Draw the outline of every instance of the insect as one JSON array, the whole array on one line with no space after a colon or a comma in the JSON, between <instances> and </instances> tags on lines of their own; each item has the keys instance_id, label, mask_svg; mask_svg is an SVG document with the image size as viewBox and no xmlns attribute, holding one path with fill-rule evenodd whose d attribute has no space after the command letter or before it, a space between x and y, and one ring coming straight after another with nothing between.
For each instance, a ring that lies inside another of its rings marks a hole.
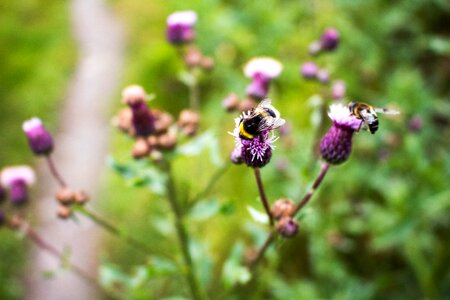
<instances>
[{"instance_id":1,"label":"insect","mask_svg":"<svg viewBox=\"0 0 450 300\"><path fill-rule=\"evenodd\" d=\"M384 108L375 108L368 104L359 102L351 102L348 107L349 107L350 114L363 121L361 124L361 126L364 122L367 126L369 131L373 134L378 130L379 124L377 113L392 114L399 114L399 112L395 110L392 110Z\"/></svg>"},{"instance_id":2,"label":"insect","mask_svg":"<svg viewBox=\"0 0 450 300\"><path fill-rule=\"evenodd\" d=\"M249 112L249 115L244 115L241 119L239 126L239 137L243 139L250 140L261 133L266 130L270 130L278 128L285 124L285 120L280 117L280 113L271 104L271 100L267 99L264 100Z\"/></svg>"}]
</instances>

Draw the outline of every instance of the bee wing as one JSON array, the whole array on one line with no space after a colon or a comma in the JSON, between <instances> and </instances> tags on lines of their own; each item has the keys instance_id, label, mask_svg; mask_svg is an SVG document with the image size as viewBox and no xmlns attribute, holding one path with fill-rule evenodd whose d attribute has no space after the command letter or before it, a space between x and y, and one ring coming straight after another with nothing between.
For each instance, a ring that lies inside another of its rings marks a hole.
<instances>
[{"instance_id":1,"label":"bee wing","mask_svg":"<svg viewBox=\"0 0 450 300\"><path fill-rule=\"evenodd\" d=\"M400 114L400 112L396 110L384 108L374 108L374 110L378 113L390 114L393 115Z\"/></svg>"},{"instance_id":2,"label":"bee wing","mask_svg":"<svg viewBox=\"0 0 450 300\"><path fill-rule=\"evenodd\" d=\"M266 130L270 130L278 128L284 125L286 120L279 118L275 119L266 120L263 122L261 122L258 128L259 133L260 132Z\"/></svg>"},{"instance_id":3,"label":"bee wing","mask_svg":"<svg viewBox=\"0 0 450 300\"><path fill-rule=\"evenodd\" d=\"M272 106L271 103L271 99L267 98L263 100L257 105L261 107L268 106Z\"/></svg>"},{"instance_id":4,"label":"bee wing","mask_svg":"<svg viewBox=\"0 0 450 300\"><path fill-rule=\"evenodd\" d=\"M284 125L285 124L285 120L281 118L277 118L279 119L275 119L273 124L272 127L274 129L278 128Z\"/></svg>"}]
</instances>

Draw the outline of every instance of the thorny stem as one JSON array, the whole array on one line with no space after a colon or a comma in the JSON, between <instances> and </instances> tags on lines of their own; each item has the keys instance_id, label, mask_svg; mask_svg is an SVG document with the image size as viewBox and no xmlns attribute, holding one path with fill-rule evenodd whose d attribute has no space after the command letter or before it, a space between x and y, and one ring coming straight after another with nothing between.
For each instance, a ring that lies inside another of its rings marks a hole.
<instances>
[{"instance_id":1,"label":"thorny stem","mask_svg":"<svg viewBox=\"0 0 450 300\"><path fill-rule=\"evenodd\" d=\"M193 299L199 300L203 298L201 294L197 280L195 275L195 271L193 261L191 255L189 251L189 243L186 229L183 222L183 218L181 210L179 205L177 199L176 191L171 170L170 163L166 161L166 165L165 165L168 176L167 182L168 194L168 200L175 217L175 225L186 269L186 279L189 285L190 291Z\"/></svg>"},{"instance_id":2,"label":"thorny stem","mask_svg":"<svg viewBox=\"0 0 450 300\"><path fill-rule=\"evenodd\" d=\"M264 188L261 177L260 170L259 168L254 168L254 172L258 187L259 193L260 193L260 197L267 214L269 218L270 225L273 226L274 224L273 218L271 213L270 211L270 207L265 193Z\"/></svg>"},{"instance_id":3,"label":"thorny stem","mask_svg":"<svg viewBox=\"0 0 450 300\"><path fill-rule=\"evenodd\" d=\"M320 185L328 171L330 166L328 163L324 162L322 165L321 171L308 192L301 200L297 205L294 212L292 214L292 218L307 204L314 194L314 193ZM276 233L272 230L269 234L266 240L259 250L257 255L254 260L249 263L250 266L255 267L264 255L266 251L270 245L274 240Z\"/></svg>"},{"instance_id":4,"label":"thorny stem","mask_svg":"<svg viewBox=\"0 0 450 300\"><path fill-rule=\"evenodd\" d=\"M67 187L67 185L66 183L56 168L56 167L51 156L52 155L46 155L46 160L49 168L53 176L57 181L61 188L63 188Z\"/></svg>"},{"instance_id":5,"label":"thorny stem","mask_svg":"<svg viewBox=\"0 0 450 300\"><path fill-rule=\"evenodd\" d=\"M148 246L141 242L128 235L128 234L101 217L94 212L81 205L75 206L75 210L79 212L90 219L105 230L130 244L132 247L146 254L153 252Z\"/></svg>"},{"instance_id":6,"label":"thorny stem","mask_svg":"<svg viewBox=\"0 0 450 300\"><path fill-rule=\"evenodd\" d=\"M63 252L59 251L57 248L50 244L46 241L33 229L24 220L20 219L13 220L16 224L8 226L12 230L19 230L31 241L37 246L51 255L63 262L73 272L78 276L90 284L94 285L98 288L103 291L102 287L98 283L96 279L92 277L86 272L76 265L67 260Z\"/></svg>"}]
</instances>

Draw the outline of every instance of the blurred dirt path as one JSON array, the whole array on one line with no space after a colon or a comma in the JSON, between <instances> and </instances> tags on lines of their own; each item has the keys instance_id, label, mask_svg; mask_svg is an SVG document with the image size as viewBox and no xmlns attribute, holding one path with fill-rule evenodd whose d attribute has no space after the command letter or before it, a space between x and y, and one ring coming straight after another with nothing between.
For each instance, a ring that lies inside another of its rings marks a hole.
<instances>
[{"instance_id":1,"label":"blurred dirt path","mask_svg":"<svg viewBox=\"0 0 450 300\"><path fill-rule=\"evenodd\" d=\"M105 166L109 128L108 106L111 101L118 98L120 78L123 65L124 41L122 28L106 5L104 0L71 0L72 25L78 47L79 61L60 115L60 130L56 136L54 160L69 185L74 189L85 189L94 199L88 206L95 206L96 195ZM70 259L96 278L99 259L100 233L98 228L89 220L81 218L78 224L72 221L60 221L55 214L58 207L52 195L57 189L55 181L49 176L49 172L42 159L39 168L40 187L39 198L35 207L37 230L43 237L61 249L70 249ZM60 263L53 257L33 247L30 255L26 279L26 299L35 300L58 300L101 299L101 295L94 286L82 280L69 271L60 270L54 278L47 280L42 276L43 272L58 270Z\"/></svg>"}]
</instances>

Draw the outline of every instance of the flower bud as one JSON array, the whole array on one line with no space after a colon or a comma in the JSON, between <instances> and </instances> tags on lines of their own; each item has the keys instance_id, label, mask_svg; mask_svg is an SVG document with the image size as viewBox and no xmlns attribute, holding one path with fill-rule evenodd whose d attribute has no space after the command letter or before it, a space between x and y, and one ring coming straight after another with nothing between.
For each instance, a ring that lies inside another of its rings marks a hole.
<instances>
[{"instance_id":1,"label":"flower bud","mask_svg":"<svg viewBox=\"0 0 450 300\"><path fill-rule=\"evenodd\" d=\"M239 99L237 95L233 93L230 93L227 97L226 96L222 102L222 107L226 109L227 112L231 112L239 108Z\"/></svg>"},{"instance_id":2,"label":"flower bud","mask_svg":"<svg viewBox=\"0 0 450 300\"><path fill-rule=\"evenodd\" d=\"M194 67L199 66L203 57L202 53L201 52L198 48L194 47L189 47L184 57L184 61L187 66L191 68Z\"/></svg>"},{"instance_id":3,"label":"flower bud","mask_svg":"<svg viewBox=\"0 0 450 300\"><path fill-rule=\"evenodd\" d=\"M130 85L125 88L122 92L122 100L125 104L130 105L132 105L136 103L145 102L147 98L147 95L143 87L138 85Z\"/></svg>"},{"instance_id":4,"label":"flower bud","mask_svg":"<svg viewBox=\"0 0 450 300\"><path fill-rule=\"evenodd\" d=\"M130 134L134 135L132 127L132 112L130 108L125 108L120 110L116 117L113 118L113 125L115 126L124 132Z\"/></svg>"},{"instance_id":5,"label":"flower bud","mask_svg":"<svg viewBox=\"0 0 450 300\"><path fill-rule=\"evenodd\" d=\"M72 214L72 209L68 206L64 205L60 205L58 208L57 215L59 218L64 219L68 219Z\"/></svg>"},{"instance_id":6,"label":"flower bud","mask_svg":"<svg viewBox=\"0 0 450 300\"><path fill-rule=\"evenodd\" d=\"M344 98L346 93L346 85L344 81L342 80L337 80L333 83L332 88L332 96L334 100L340 100Z\"/></svg>"},{"instance_id":7,"label":"flower bud","mask_svg":"<svg viewBox=\"0 0 450 300\"><path fill-rule=\"evenodd\" d=\"M61 188L55 195L55 197L61 205L69 205L74 201L75 195L69 188L65 187L63 188Z\"/></svg>"},{"instance_id":8,"label":"flower bud","mask_svg":"<svg viewBox=\"0 0 450 300\"><path fill-rule=\"evenodd\" d=\"M136 102L138 103L131 104L130 107L132 111L132 123L134 131L137 136L146 137L155 132L155 121L154 117L147 106L145 102Z\"/></svg>"},{"instance_id":9,"label":"flower bud","mask_svg":"<svg viewBox=\"0 0 450 300\"><path fill-rule=\"evenodd\" d=\"M284 217L291 217L292 215L295 211L295 205L292 200L285 198L278 200L274 202L271 209L271 213L274 219L278 220Z\"/></svg>"},{"instance_id":10,"label":"flower bud","mask_svg":"<svg viewBox=\"0 0 450 300\"><path fill-rule=\"evenodd\" d=\"M169 113L161 111L154 111L155 121L155 133L161 133L166 132L173 123L174 122L173 118Z\"/></svg>"},{"instance_id":11,"label":"flower bud","mask_svg":"<svg viewBox=\"0 0 450 300\"><path fill-rule=\"evenodd\" d=\"M209 57L203 56L200 62L200 66L203 70L208 71L212 71L214 68L215 64L213 58Z\"/></svg>"},{"instance_id":12,"label":"flower bud","mask_svg":"<svg viewBox=\"0 0 450 300\"><path fill-rule=\"evenodd\" d=\"M149 145L145 139L141 139L141 138L137 140L136 141L134 145L133 144L132 155L134 159L139 159L148 156L151 150Z\"/></svg>"},{"instance_id":13,"label":"flower bud","mask_svg":"<svg viewBox=\"0 0 450 300\"><path fill-rule=\"evenodd\" d=\"M28 120L23 123L23 130L28 140L29 145L32 151L37 155L47 155L51 153L53 149L53 139L51 135L45 128L43 124L39 118L33 118Z\"/></svg>"},{"instance_id":14,"label":"flower bud","mask_svg":"<svg viewBox=\"0 0 450 300\"><path fill-rule=\"evenodd\" d=\"M166 133L158 137L158 144L161 149L171 150L172 149L176 146L177 140L177 138L175 134L171 133Z\"/></svg>"},{"instance_id":15,"label":"flower bud","mask_svg":"<svg viewBox=\"0 0 450 300\"><path fill-rule=\"evenodd\" d=\"M195 135L198 129L199 122L200 120L200 116L197 111L186 109L180 113L178 124L184 134L190 136Z\"/></svg>"},{"instance_id":16,"label":"flower bud","mask_svg":"<svg viewBox=\"0 0 450 300\"><path fill-rule=\"evenodd\" d=\"M284 237L289 238L294 237L298 232L298 230L299 226L297 221L290 217L283 217L276 223L276 228L280 235Z\"/></svg>"},{"instance_id":17,"label":"flower bud","mask_svg":"<svg viewBox=\"0 0 450 300\"><path fill-rule=\"evenodd\" d=\"M318 69L317 65L315 63L311 62L307 62L303 64L302 64L300 68L300 72L301 74L304 79L315 79L317 75Z\"/></svg>"},{"instance_id":18,"label":"flower bud","mask_svg":"<svg viewBox=\"0 0 450 300\"><path fill-rule=\"evenodd\" d=\"M252 110L257 104L255 100L251 98L246 98L241 102L239 103L239 107L238 107L240 112L246 112Z\"/></svg>"},{"instance_id":19,"label":"flower bud","mask_svg":"<svg viewBox=\"0 0 450 300\"><path fill-rule=\"evenodd\" d=\"M84 191L77 191L79 192L75 192L74 199L75 203L80 204L78 205L82 205L84 204L90 200L89 195Z\"/></svg>"},{"instance_id":20,"label":"flower bud","mask_svg":"<svg viewBox=\"0 0 450 300\"><path fill-rule=\"evenodd\" d=\"M409 128L410 132L417 133L421 131L423 127L423 119L418 115L416 115L412 117L409 122Z\"/></svg>"},{"instance_id":21,"label":"flower bud","mask_svg":"<svg viewBox=\"0 0 450 300\"><path fill-rule=\"evenodd\" d=\"M194 26L197 20L197 14L193 11L179 11L175 12L168 16L167 21L167 30L166 34L169 42L175 45L179 45L183 44L188 43L194 40L195 36Z\"/></svg>"}]
</instances>

